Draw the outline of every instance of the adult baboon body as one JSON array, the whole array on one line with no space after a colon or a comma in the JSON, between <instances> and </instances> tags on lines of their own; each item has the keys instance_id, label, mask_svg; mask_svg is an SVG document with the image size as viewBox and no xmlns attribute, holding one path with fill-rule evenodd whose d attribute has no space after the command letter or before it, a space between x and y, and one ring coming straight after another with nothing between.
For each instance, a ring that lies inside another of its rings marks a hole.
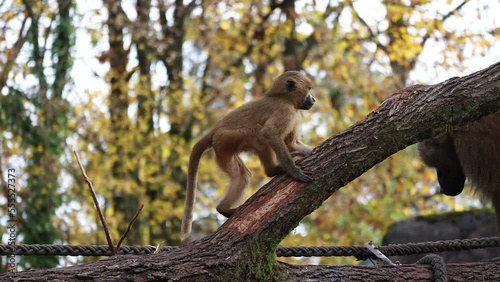
<instances>
[{"instance_id":1,"label":"adult baboon body","mask_svg":"<svg viewBox=\"0 0 500 282\"><path fill-rule=\"evenodd\" d=\"M495 113L482 118L453 131L442 137L424 140L418 144L419 153L424 163L436 169L442 193L450 196L454 196L460 194L464 188L464 184L466 177L470 181L473 187L486 199L491 201L497 215L497 224L500 235L500 113Z\"/></svg>"}]
</instances>

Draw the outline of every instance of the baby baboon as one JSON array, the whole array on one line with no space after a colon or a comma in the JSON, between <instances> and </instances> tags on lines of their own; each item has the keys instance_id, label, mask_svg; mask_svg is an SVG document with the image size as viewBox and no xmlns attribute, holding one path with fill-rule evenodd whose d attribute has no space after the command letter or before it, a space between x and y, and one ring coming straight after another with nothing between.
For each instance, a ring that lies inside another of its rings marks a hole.
<instances>
[{"instance_id":1,"label":"baby baboon","mask_svg":"<svg viewBox=\"0 0 500 282\"><path fill-rule=\"evenodd\" d=\"M238 155L245 151L257 154L268 176L274 176L281 172L285 172L293 179L304 182L309 182L313 180L310 175L297 167L293 161L292 156L305 156L312 150L298 140L301 121L301 115L300 110L309 110L315 102L314 96L308 93L313 85L309 78L297 71L287 71L276 79L269 90L258 100L245 104L226 115L212 128L210 132L194 145L189 161L186 203L181 228L181 241L185 243L191 232L192 218L195 196L197 177L197 171L200 159L204 151L210 148L214 149L217 164L230 178L229 186L225 195L217 207L218 212L227 217L232 215L243 199L244 193L249 183L251 174Z\"/></svg>"}]
</instances>

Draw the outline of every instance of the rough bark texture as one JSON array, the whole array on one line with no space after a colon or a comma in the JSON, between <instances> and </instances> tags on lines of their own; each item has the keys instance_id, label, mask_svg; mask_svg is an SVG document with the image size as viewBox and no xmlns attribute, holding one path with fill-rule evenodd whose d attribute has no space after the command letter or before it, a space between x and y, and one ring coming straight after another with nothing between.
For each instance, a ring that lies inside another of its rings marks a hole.
<instances>
[{"instance_id":1,"label":"rough bark texture","mask_svg":"<svg viewBox=\"0 0 500 282\"><path fill-rule=\"evenodd\" d=\"M380 266L376 267L364 266L298 266L287 265L285 269L289 274L290 279L286 281L401 281L433 281L432 271L429 265L408 265L390 266ZM500 262L494 263L483 263L453 264L447 265L447 276L449 281L499 281L500 277Z\"/></svg>"},{"instance_id":2,"label":"rough bark texture","mask_svg":"<svg viewBox=\"0 0 500 282\"><path fill-rule=\"evenodd\" d=\"M312 172L316 180L308 184L293 181L284 176L277 177L258 191L222 226L213 235L172 251L149 256L116 256L93 263L67 268L32 271L0 276L1 281L15 281L19 279L30 279L34 281L63 280L80 281L97 279L107 281L262 281L282 280L292 281L308 279L314 280L371 281L429 281L432 276L428 265L408 265L396 267L328 266L294 266L276 263L274 252L277 244L297 225L303 217L314 210L334 192L376 164L400 150L426 138L500 110L500 62L483 70L462 78L453 78L441 83L429 86L417 85L400 90L364 119L343 132L331 137L315 149L311 155L300 161L299 165ZM455 281L498 281L500 277L500 262L448 265L448 277Z\"/></svg>"}]
</instances>

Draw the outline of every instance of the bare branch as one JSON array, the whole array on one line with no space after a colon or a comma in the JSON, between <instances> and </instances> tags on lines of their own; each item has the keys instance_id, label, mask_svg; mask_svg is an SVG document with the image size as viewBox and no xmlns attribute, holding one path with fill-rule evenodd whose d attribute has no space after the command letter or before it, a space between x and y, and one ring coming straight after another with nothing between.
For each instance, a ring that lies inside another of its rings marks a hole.
<instances>
[{"instance_id":1,"label":"bare branch","mask_svg":"<svg viewBox=\"0 0 500 282\"><path fill-rule=\"evenodd\" d=\"M92 183L90 179L87 175L85 170L82 164L79 156L76 150L73 150L73 151L85 180L88 184L89 189L91 193L95 206L104 229L107 241L110 248L113 254L116 254L116 251L110 235L109 229L106 221L101 209Z\"/></svg>"},{"instance_id":2,"label":"bare branch","mask_svg":"<svg viewBox=\"0 0 500 282\"><path fill-rule=\"evenodd\" d=\"M131 228L135 222L137 218L142 210L144 206L144 204L141 204L141 205L133 217L130 221L127 227L127 228L117 244L115 249L113 250L115 255L116 255L121 245L121 244L128 234Z\"/></svg>"}]
</instances>

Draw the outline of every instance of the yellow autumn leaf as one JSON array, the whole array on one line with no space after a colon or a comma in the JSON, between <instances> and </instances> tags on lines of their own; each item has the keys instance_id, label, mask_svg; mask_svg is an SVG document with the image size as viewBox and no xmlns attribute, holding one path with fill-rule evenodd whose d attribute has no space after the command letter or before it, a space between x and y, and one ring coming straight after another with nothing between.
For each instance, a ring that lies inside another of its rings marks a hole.
<instances>
[{"instance_id":1,"label":"yellow autumn leaf","mask_svg":"<svg viewBox=\"0 0 500 282\"><path fill-rule=\"evenodd\" d=\"M220 28L223 30L227 30L230 29L230 22L228 21L222 21L220 24Z\"/></svg>"}]
</instances>

